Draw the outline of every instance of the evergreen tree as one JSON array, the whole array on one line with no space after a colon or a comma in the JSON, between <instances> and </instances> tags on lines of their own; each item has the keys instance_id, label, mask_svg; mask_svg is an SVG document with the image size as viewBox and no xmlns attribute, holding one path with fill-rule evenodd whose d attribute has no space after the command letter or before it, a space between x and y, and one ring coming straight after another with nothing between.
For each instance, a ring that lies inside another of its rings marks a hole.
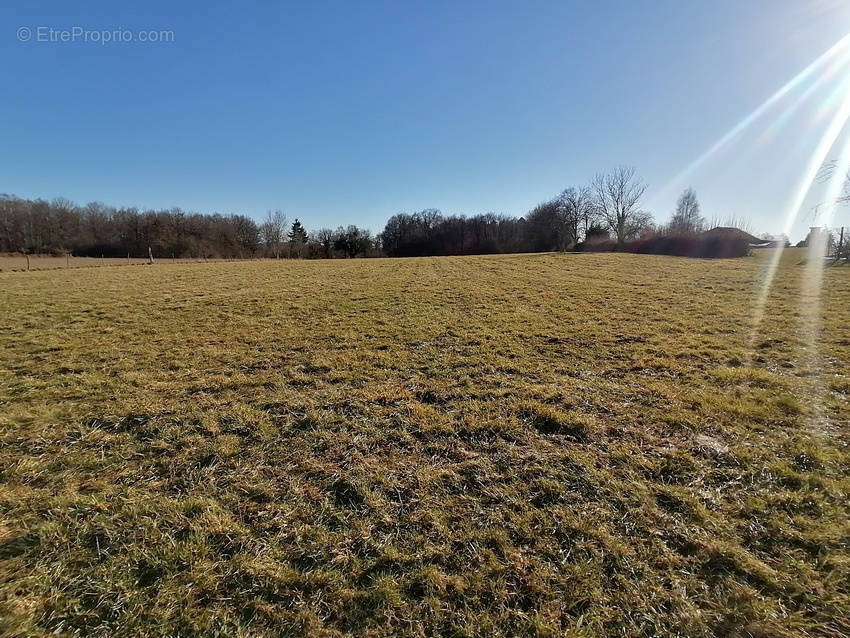
<instances>
[{"instance_id":1,"label":"evergreen tree","mask_svg":"<svg viewBox=\"0 0 850 638\"><path fill-rule=\"evenodd\" d=\"M293 223L290 231L288 235L290 242L297 243L306 243L307 239L307 233L300 221L296 218Z\"/></svg>"},{"instance_id":2,"label":"evergreen tree","mask_svg":"<svg viewBox=\"0 0 850 638\"><path fill-rule=\"evenodd\" d=\"M296 218L293 223L290 231L288 234L290 245L290 256L303 256L304 247L306 246L308 238L307 232L299 220Z\"/></svg>"}]
</instances>

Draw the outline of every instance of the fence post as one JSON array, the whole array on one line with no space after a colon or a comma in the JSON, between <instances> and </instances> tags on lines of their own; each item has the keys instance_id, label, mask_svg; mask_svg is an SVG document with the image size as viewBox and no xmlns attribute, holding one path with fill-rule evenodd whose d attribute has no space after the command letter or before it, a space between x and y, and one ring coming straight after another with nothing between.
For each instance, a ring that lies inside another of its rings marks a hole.
<instances>
[{"instance_id":1,"label":"fence post","mask_svg":"<svg viewBox=\"0 0 850 638\"><path fill-rule=\"evenodd\" d=\"M152 250L150 246L149 247L149 265L152 265L154 262L152 254Z\"/></svg>"}]
</instances>

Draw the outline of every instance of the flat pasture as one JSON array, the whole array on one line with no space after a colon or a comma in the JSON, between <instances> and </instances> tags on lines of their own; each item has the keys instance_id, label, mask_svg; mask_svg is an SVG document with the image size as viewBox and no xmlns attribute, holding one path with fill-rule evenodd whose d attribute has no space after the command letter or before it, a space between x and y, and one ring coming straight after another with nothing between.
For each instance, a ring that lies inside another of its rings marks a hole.
<instances>
[{"instance_id":1,"label":"flat pasture","mask_svg":"<svg viewBox=\"0 0 850 638\"><path fill-rule=\"evenodd\" d=\"M769 254L731 260L700 260L625 254L558 254L406 259L232 262L0 273L0 635L158 636L397 635L841 636L850 634L850 448L850 273L846 266L825 268L820 295L812 296L799 250L787 250L759 313L760 286Z\"/></svg>"},{"instance_id":2,"label":"flat pasture","mask_svg":"<svg viewBox=\"0 0 850 638\"><path fill-rule=\"evenodd\" d=\"M77 256L30 255L28 260L27 255L18 253L0 254L0 272L19 272L24 271L65 269L110 266L145 265L149 264L148 258L130 257L81 257ZM208 261L216 261L194 258L155 258L154 264L175 264L204 263Z\"/></svg>"}]
</instances>

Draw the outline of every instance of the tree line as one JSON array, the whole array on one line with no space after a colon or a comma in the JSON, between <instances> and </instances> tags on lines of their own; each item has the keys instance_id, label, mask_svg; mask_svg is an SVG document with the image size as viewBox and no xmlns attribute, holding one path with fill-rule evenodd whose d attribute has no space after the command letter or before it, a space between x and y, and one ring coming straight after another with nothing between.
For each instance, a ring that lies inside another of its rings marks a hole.
<instances>
[{"instance_id":1,"label":"tree line","mask_svg":"<svg viewBox=\"0 0 850 638\"><path fill-rule=\"evenodd\" d=\"M639 179L634 168L622 167L597 175L589 184L570 187L519 217L490 213L474 215L445 215L434 209L393 215L378 235L356 225L308 231L300 219L289 220L281 210L271 211L260 222L244 214L205 214L185 212L177 208L154 210L112 207L96 202L81 207L66 199L33 200L0 194L0 252L48 253L116 257L153 255L183 258L312 258L449 255L559 251L589 249L629 249L629 244L658 235L681 237L698 235L705 225L694 190L688 189L681 195L670 223L658 227L640 204L647 186Z\"/></svg>"},{"instance_id":2,"label":"tree line","mask_svg":"<svg viewBox=\"0 0 850 638\"><path fill-rule=\"evenodd\" d=\"M308 258L346 256L374 256L380 254L380 242L367 230L352 226L308 232L300 220L289 221L282 211L269 212L261 223L241 214L205 214L185 212L178 208L155 210L141 210L134 208L116 208L97 202L79 206L64 198L30 200L8 195L0 195L0 253L67 254L92 257L144 257L151 253L155 256L185 258L230 258L283 257Z\"/></svg>"},{"instance_id":3,"label":"tree line","mask_svg":"<svg viewBox=\"0 0 850 638\"><path fill-rule=\"evenodd\" d=\"M619 246L653 229L652 217L641 209L640 201L646 187L637 176L634 168L621 167L608 173L598 175L589 185L569 187L556 196L535 206L525 216L517 218L494 214L443 217L437 210L427 210L411 214L399 214L391 217L381 235L384 251L391 256L408 256L557 251L580 249L587 243L596 243L614 239Z\"/></svg>"}]
</instances>

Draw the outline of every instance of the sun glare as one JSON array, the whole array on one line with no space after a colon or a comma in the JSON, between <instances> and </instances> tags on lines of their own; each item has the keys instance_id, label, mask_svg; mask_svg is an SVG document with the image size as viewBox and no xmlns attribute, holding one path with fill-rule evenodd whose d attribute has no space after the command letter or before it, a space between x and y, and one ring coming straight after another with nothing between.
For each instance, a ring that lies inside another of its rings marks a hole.
<instances>
[{"instance_id":1,"label":"sun glare","mask_svg":"<svg viewBox=\"0 0 850 638\"><path fill-rule=\"evenodd\" d=\"M783 232L788 236L801 210L802 206L830 151L850 118L850 77L841 82L844 96L840 106L833 116L813 153L809 159L786 210L783 225ZM757 337L759 328L764 316L765 307L777 268L783 252L783 246L775 249L768 262L761 279L760 289L754 306L751 339L751 346Z\"/></svg>"},{"instance_id":2,"label":"sun glare","mask_svg":"<svg viewBox=\"0 0 850 638\"><path fill-rule=\"evenodd\" d=\"M736 124L660 189L658 197L681 185L684 179L722 150L726 148L746 130L780 102L800 87L807 86L804 90L767 129L776 131L816 90L843 71L850 60L850 34L847 34L774 93ZM814 82L808 86L804 83L813 78Z\"/></svg>"}]
</instances>

